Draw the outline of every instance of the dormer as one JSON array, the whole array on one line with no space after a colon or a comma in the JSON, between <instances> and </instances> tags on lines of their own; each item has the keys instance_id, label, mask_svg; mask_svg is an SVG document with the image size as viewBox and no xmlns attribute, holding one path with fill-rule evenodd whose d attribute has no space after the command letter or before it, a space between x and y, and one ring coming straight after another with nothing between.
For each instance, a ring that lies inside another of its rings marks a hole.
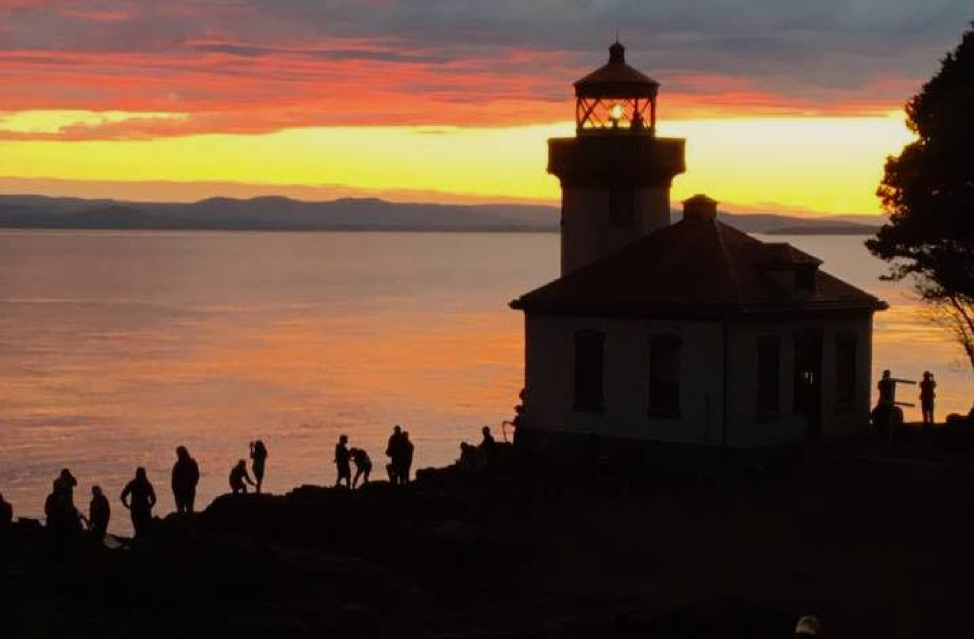
<instances>
[{"instance_id":1,"label":"dormer","mask_svg":"<svg viewBox=\"0 0 974 639\"><path fill-rule=\"evenodd\" d=\"M801 251L786 243L765 243L762 248L761 253L754 262L754 266L771 278L778 285L790 292L809 295L815 292L816 275L822 261L815 257Z\"/></svg>"}]
</instances>

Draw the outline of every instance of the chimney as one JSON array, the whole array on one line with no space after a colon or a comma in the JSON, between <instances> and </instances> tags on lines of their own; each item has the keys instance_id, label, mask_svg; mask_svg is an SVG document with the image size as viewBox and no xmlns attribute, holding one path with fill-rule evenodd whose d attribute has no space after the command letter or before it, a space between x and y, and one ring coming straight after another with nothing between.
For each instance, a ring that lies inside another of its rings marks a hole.
<instances>
[{"instance_id":1,"label":"chimney","mask_svg":"<svg viewBox=\"0 0 974 639\"><path fill-rule=\"evenodd\" d=\"M702 194L697 194L683 202L683 220L690 223L715 222L717 214L717 201L710 198Z\"/></svg>"}]
</instances>

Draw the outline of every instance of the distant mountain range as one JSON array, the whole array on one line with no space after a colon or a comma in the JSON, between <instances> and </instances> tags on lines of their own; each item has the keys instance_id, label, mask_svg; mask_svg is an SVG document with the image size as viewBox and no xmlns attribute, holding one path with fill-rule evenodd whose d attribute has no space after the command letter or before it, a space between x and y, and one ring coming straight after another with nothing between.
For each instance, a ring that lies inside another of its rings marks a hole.
<instances>
[{"instance_id":1,"label":"distant mountain range","mask_svg":"<svg viewBox=\"0 0 974 639\"><path fill-rule=\"evenodd\" d=\"M246 199L212 198L190 203L162 203L51 197L32 195L0 195L0 227L43 229L190 230L378 231L472 231L510 232L517 231L552 232L559 230L559 209L551 206L507 204L487 205L454 205L392 202L371 198L349 198L323 202L309 202L274 196ZM789 234L865 234L873 232L882 220L869 216L835 216L807 218L768 214L740 214L720 213L721 220L745 232ZM679 219L679 212L674 212L674 220Z\"/></svg>"}]
</instances>

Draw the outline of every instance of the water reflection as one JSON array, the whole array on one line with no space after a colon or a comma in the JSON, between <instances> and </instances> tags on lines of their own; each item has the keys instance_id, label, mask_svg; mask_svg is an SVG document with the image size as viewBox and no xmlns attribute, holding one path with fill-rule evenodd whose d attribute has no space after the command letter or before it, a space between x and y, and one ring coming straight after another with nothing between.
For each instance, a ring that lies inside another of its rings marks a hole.
<instances>
[{"instance_id":1,"label":"water reflection","mask_svg":"<svg viewBox=\"0 0 974 639\"><path fill-rule=\"evenodd\" d=\"M21 514L39 515L46 485L67 464L80 480L79 495L97 481L114 500L137 465L145 465L157 486L167 486L176 445L187 444L201 465L200 506L224 490L231 464L247 455L247 442L261 437L269 447L267 490L280 491L304 482L333 482L332 446L342 431L379 461L392 424L405 424L416 442L416 467L452 461L461 438L474 438L480 426L508 419L523 377L522 317L505 306L511 298L557 275L557 235L395 234L111 233L0 232L0 486ZM877 316L874 368L891 367L898 376L918 378L924 369L934 370L939 380L939 412L969 409L970 377L949 337L922 321L920 308L901 287L877 281L884 267L866 254L859 238L780 237L826 260L823 268L887 299L893 308ZM159 490L162 511L173 508L168 490Z\"/></svg>"}]
</instances>

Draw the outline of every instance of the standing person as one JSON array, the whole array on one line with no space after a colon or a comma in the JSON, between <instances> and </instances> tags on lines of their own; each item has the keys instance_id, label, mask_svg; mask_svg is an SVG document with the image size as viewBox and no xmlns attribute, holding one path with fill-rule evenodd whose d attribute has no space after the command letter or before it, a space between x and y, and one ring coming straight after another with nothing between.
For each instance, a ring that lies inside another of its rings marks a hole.
<instances>
[{"instance_id":1,"label":"standing person","mask_svg":"<svg viewBox=\"0 0 974 639\"><path fill-rule=\"evenodd\" d=\"M176 450L177 460L172 468L171 485L178 514L193 514L197 487L200 477L199 468L196 460L191 457L185 446L179 446Z\"/></svg>"},{"instance_id":2,"label":"standing person","mask_svg":"<svg viewBox=\"0 0 974 639\"><path fill-rule=\"evenodd\" d=\"M232 494L247 494L246 484L250 484L251 486L255 486L255 484L248 474L245 460L241 459L237 463L233 468L229 476L229 482Z\"/></svg>"},{"instance_id":3,"label":"standing person","mask_svg":"<svg viewBox=\"0 0 974 639\"><path fill-rule=\"evenodd\" d=\"M386 456L390 458L390 463L386 467L390 482L394 485L400 483L400 474L399 470L401 466L403 447L402 443L403 437L400 425L395 425L393 432L388 441L387 448L385 452Z\"/></svg>"},{"instance_id":4,"label":"standing person","mask_svg":"<svg viewBox=\"0 0 974 639\"><path fill-rule=\"evenodd\" d=\"M261 439L250 443L250 456L252 460L252 470L256 483L256 493L261 495L263 478L265 473L265 466L268 453L266 448Z\"/></svg>"},{"instance_id":5,"label":"standing person","mask_svg":"<svg viewBox=\"0 0 974 639\"><path fill-rule=\"evenodd\" d=\"M402 453L400 469L400 484L408 484L410 480L411 469L413 458L413 454L414 448L412 443L409 439L409 433L403 430L402 435Z\"/></svg>"},{"instance_id":6,"label":"standing person","mask_svg":"<svg viewBox=\"0 0 974 639\"><path fill-rule=\"evenodd\" d=\"M348 439L347 435L343 434L339 437L339 441L335 448L335 456L334 461L337 468L337 474L336 487L341 486L343 479L347 488L351 488L350 454L347 445Z\"/></svg>"},{"instance_id":7,"label":"standing person","mask_svg":"<svg viewBox=\"0 0 974 639\"><path fill-rule=\"evenodd\" d=\"M920 393L919 398L921 402L922 420L924 426L932 426L934 423L934 405L936 384L933 374L929 371L924 371L920 386Z\"/></svg>"},{"instance_id":8,"label":"standing person","mask_svg":"<svg viewBox=\"0 0 974 639\"><path fill-rule=\"evenodd\" d=\"M60 473L54 484L55 490L60 495L64 508L68 511L75 510L73 495L73 491L77 484L76 477L75 479L68 468L63 468Z\"/></svg>"},{"instance_id":9,"label":"standing person","mask_svg":"<svg viewBox=\"0 0 974 639\"><path fill-rule=\"evenodd\" d=\"M143 537L149 530L152 517L152 509L155 505L157 500L153 485L149 481L144 467L137 467L135 478L126 485L121 495L120 499L123 506L130 510L132 522L136 537Z\"/></svg>"},{"instance_id":10,"label":"standing person","mask_svg":"<svg viewBox=\"0 0 974 639\"><path fill-rule=\"evenodd\" d=\"M89 505L89 529L96 542L103 543L107 530L111 515L111 508L108 500L104 495L102 489L96 485L92 487L92 498Z\"/></svg>"},{"instance_id":11,"label":"standing person","mask_svg":"<svg viewBox=\"0 0 974 639\"><path fill-rule=\"evenodd\" d=\"M881 378L877 384L878 396L877 404L872 413L873 423L879 428L880 436L890 444L892 438L895 407L895 394L896 382L892 379L890 369L885 369L882 374Z\"/></svg>"},{"instance_id":12,"label":"standing person","mask_svg":"<svg viewBox=\"0 0 974 639\"><path fill-rule=\"evenodd\" d=\"M353 490L357 485L360 477L363 478L363 486L368 484L370 474L372 467L372 463L367 452L363 449L357 448L353 448L349 451L356 467L356 472L352 482Z\"/></svg>"},{"instance_id":13,"label":"standing person","mask_svg":"<svg viewBox=\"0 0 974 639\"><path fill-rule=\"evenodd\" d=\"M2 493L0 493L0 529L5 528L11 524L13 520L13 512L12 505L4 499Z\"/></svg>"},{"instance_id":14,"label":"standing person","mask_svg":"<svg viewBox=\"0 0 974 639\"><path fill-rule=\"evenodd\" d=\"M45 500L44 509L47 529L52 532L59 532L64 526L64 522L65 518L64 513L63 497L59 489L59 482L54 479L51 492Z\"/></svg>"},{"instance_id":15,"label":"standing person","mask_svg":"<svg viewBox=\"0 0 974 639\"><path fill-rule=\"evenodd\" d=\"M895 402L895 382L891 377L891 371L887 369L883 371L881 378L877 384L877 388L879 393L878 405L892 407Z\"/></svg>"},{"instance_id":16,"label":"standing person","mask_svg":"<svg viewBox=\"0 0 974 639\"><path fill-rule=\"evenodd\" d=\"M45 512L48 528L60 537L67 538L75 535L81 531L81 523L79 515L73 501L73 489L78 483L69 470L65 468L53 482L52 491L45 501Z\"/></svg>"},{"instance_id":17,"label":"standing person","mask_svg":"<svg viewBox=\"0 0 974 639\"><path fill-rule=\"evenodd\" d=\"M496 456L497 449L497 445L489 427L485 425L482 429L482 441L479 446L479 455L481 460L484 465L488 466L492 465Z\"/></svg>"}]
</instances>

